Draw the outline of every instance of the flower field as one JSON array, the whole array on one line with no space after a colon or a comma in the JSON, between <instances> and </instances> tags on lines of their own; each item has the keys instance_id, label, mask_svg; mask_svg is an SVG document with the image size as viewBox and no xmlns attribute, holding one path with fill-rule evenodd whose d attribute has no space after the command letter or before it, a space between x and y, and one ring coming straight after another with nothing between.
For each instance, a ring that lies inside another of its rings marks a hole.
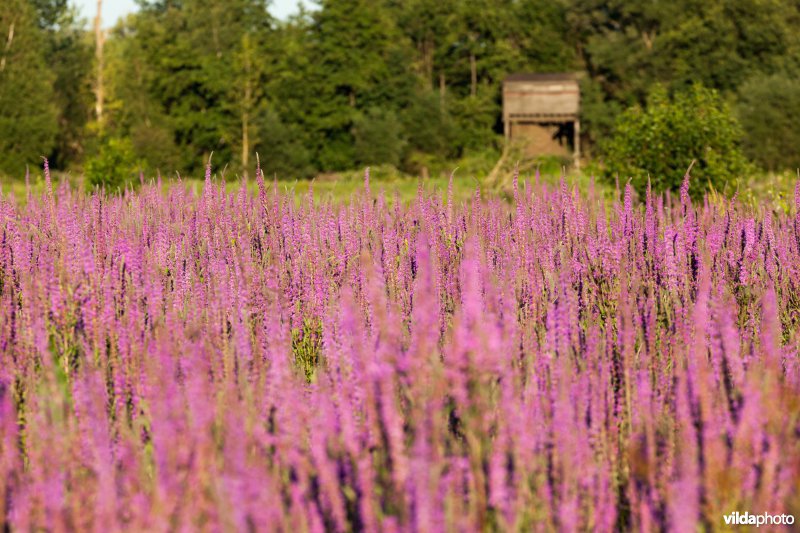
<instances>
[{"instance_id":1,"label":"flower field","mask_svg":"<svg viewBox=\"0 0 800 533\"><path fill-rule=\"evenodd\" d=\"M614 203L569 188L514 181L513 201L476 196L460 205L422 189L412 202L391 201L366 185L346 203L323 203L282 193L258 176L259 192L228 193L208 175L201 193L155 183L121 195L89 194L48 183L42 195L0 198L0 521L12 530L440 531L722 530L722 514L738 511L800 514L800 215L747 208L735 200L691 201L688 177L679 194L634 199L629 186Z\"/></svg>"}]
</instances>

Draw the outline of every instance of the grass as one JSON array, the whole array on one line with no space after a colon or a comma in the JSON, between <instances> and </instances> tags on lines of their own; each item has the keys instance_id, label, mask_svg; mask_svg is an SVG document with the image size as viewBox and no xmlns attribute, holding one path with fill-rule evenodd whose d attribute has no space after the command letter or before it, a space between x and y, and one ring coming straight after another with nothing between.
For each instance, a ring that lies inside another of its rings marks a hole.
<instances>
[{"instance_id":1,"label":"grass","mask_svg":"<svg viewBox=\"0 0 800 533\"><path fill-rule=\"evenodd\" d=\"M562 177L562 162L557 158L526 158L520 154L513 154L499 171L497 183L487 183L486 178L494 165L491 158L497 156L496 150L474 154L453 162L448 166L441 162L431 168L430 175L425 178L401 171L390 165L370 167L370 184L374 194L384 193L389 203L393 202L395 193L404 204L416 198L419 184L427 191L446 197L450 173L454 173L453 194L457 202L467 201L479 185L483 194L494 192L509 197L514 169L518 165L520 181L532 180L538 167L542 182L556 185ZM278 190L283 193L293 193L298 202L312 187L317 200L337 203L347 201L364 186L364 168L346 171L320 174L313 179L277 179ZM744 204L751 207L768 203L774 211L788 212L793 206L796 172L786 171L775 173L761 172L743 179L737 190L737 198ZM18 202L26 202L27 190L25 181L0 176L0 193L5 197L11 195ZM589 187L597 167L590 164L581 172L567 169L567 183L585 193ZM80 188L84 185L82 176L61 172L53 172L54 186L66 179L74 187ZM609 199L614 197L615 185L598 178L595 182L596 192ZM35 197L44 192L44 178L40 172L31 176L31 191ZM199 178L189 178L182 181L187 188L197 191L202 190L203 180ZM240 180L228 178L227 190L232 193L240 188ZM256 188L255 180L249 179L248 190L253 193ZM178 181L170 178L167 183L174 185Z\"/></svg>"},{"instance_id":2,"label":"grass","mask_svg":"<svg viewBox=\"0 0 800 533\"><path fill-rule=\"evenodd\" d=\"M323 174L311 180L295 180L277 179L278 190L283 193L294 194L298 201L313 188L315 197L321 201L345 202L364 187L364 169L335 173ZM401 172L389 165L370 168L370 183L373 194L385 193L388 201L393 201L395 191L402 202L407 203L416 198L420 183L426 191L436 191L443 199L447 194L449 175L442 174L423 179L419 177ZM488 187L475 175L454 167L453 192L456 201L464 201L470 198L479 185L484 192ZM25 202L27 194L26 184L19 179L0 179L0 188L3 196L11 195L19 202ZM44 179L42 175L35 175L31 181L31 191L35 197L44 191ZM83 186L81 178L65 174L54 174L54 186L65 178L75 187ZM184 186L197 192L202 190L203 180L198 178L182 179ZM228 193L236 192L240 186L240 180L228 180L226 186ZM248 182L248 190L253 193L257 187L255 180L251 178ZM557 182L559 178L555 174L544 176L548 181ZM173 185L178 184L177 180L165 180ZM268 181L268 186L272 187L272 182Z\"/></svg>"}]
</instances>

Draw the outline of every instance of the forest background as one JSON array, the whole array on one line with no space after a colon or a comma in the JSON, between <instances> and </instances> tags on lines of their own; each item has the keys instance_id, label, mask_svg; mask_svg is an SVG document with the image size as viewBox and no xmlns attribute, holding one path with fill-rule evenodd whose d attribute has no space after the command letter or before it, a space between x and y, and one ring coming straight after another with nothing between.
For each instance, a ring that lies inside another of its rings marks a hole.
<instances>
[{"instance_id":1,"label":"forest background","mask_svg":"<svg viewBox=\"0 0 800 533\"><path fill-rule=\"evenodd\" d=\"M197 177L212 151L215 165L230 178L252 174L258 152L266 173L286 179L303 179L377 164L400 173L438 175L472 160L475 168L491 168L503 150L500 83L512 72L575 72L582 89L581 122L587 162L602 166L624 110L647 106L653 93L672 95L698 85L715 91L742 131L738 142L747 159L764 172L788 171L800 165L800 34L800 4L790 0L673 0L669 1L581 0L322 0L283 21L273 17L265 0L138 0L138 8L111 28L93 27L68 0L4 0L0 13L0 174L21 180L29 167L33 173L45 155L54 169L77 174L93 169L121 168L131 175L179 174Z\"/></svg>"}]
</instances>

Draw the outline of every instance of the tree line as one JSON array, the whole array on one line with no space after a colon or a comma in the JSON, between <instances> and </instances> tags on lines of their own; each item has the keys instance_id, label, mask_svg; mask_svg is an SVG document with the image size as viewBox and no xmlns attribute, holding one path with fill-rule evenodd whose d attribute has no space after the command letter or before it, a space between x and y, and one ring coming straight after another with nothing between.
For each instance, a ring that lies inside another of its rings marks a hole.
<instances>
[{"instance_id":1,"label":"tree line","mask_svg":"<svg viewBox=\"0 0 800 533\"><path fill-rule=\"evenodd\" d=\"M138 0L139 9L106 32L91 31L66 0L4 0L0 13L0 173L23 176L27 165L37 165L45 155L55 168L113 172L117 167L195 173L212 151L215 163L239 176L253 166L257 152L270 173L295 178L382 162L413 172L434 161L448 161L476 151L502 147L500 82L511 72L577 72L581 78L583 135L592 155L602 158L604 144L625 108L646 104L654 90L671 93L695 84L719 91L742 126L742 145L749 158L770 171L799 165L800 137L794 125L800 115L800 34L791 30L800 22L800 7L792 0L668 0L318 0L316 8L279 22L269 14L267 0Z\"/></svg>"}]
</instances>

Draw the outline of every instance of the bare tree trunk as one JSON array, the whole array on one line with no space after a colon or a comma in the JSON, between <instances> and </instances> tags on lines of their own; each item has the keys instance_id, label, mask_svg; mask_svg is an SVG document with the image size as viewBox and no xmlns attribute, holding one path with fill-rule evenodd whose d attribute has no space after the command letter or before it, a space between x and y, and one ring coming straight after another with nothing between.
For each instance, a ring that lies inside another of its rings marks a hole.
<instances>
[{"instance_id":1,"label":"bare tree trunk","mask_svg":"<svg viewBox=\"0 0 800 533\"><path fill-rule=\"evenodd\" d=\"M444 114L445 107L446 87L446 83L444 71L440 71L439 80L440 104L440 111Z\"/></svg>"},{"instance_id":2,"label":"bare tree trunk","mask_svg":"<svg viewBox=\"0 0 800 533\"><path fill-rule=\"evenodd\" d=\"M422 41L422 47L423 65L426 82L431 89L433 89L435 81L433 72L434 68L433 53L434 46L430 39L427 38Z\"/></svg>"},{"instance_id":3,"label":"bare tree trunk","mask_svg":"<svg viewBox=\"0 0 800 533\"><path fill-rule=\"evenodd\" d=\"M248 169L250 144L249 139L249 114L252 104L252 89L249 48L245 50L245 74L246 78L244 90L244 101L242 117L242 158L243 174L246 178Z\"/></svg>"},{"instance_id":4,"label":"bare tree trunk","mask_svg":"<svg viewBox=\"0 0 800 533\"><path fill-rule=\"evenodd\" d=\"M4 49L2 58L0 58L0 72L4 71L6 64L7 60L7 56L10 50L14 38L15 22L10 23L7 40Z\"/></svg>"},{"instance_id":5,"label":"bare tree trunk","mask_svg":"<svg viewBox=\"0 0 800 533\"><path fill-rule=\"evenodd\" d=\"M242 157L243 175L247 178L247 173L249 161L249 113L245 110L242 117Z\"/></svg>"},{"instance_id":6,"label":"bare tree trunk","mask_svg":"<svg viewBox=\"0 0 800 533\"><path fill-rule=\"evenodd\" d=\"M644 42L645 46L648 51L652 51L653 46L655 37L655 31L650 32L642 32L642 38Z\"/></svg>"},{"instance_id":7,"label":"bare tree trunk","mask_svg":"<svg viewBox=\"0 0 800 533\"><path fill-rule=\"evenodd\" d=\"M96 47L96 58L97 64L96 85L95 89L96 97L95 110L98 123L102 126L104 107L104 62L103 49L105 36L102 27L102 0L97 0L97 12L94 24Z\"/></svg>"}]
</instances>

